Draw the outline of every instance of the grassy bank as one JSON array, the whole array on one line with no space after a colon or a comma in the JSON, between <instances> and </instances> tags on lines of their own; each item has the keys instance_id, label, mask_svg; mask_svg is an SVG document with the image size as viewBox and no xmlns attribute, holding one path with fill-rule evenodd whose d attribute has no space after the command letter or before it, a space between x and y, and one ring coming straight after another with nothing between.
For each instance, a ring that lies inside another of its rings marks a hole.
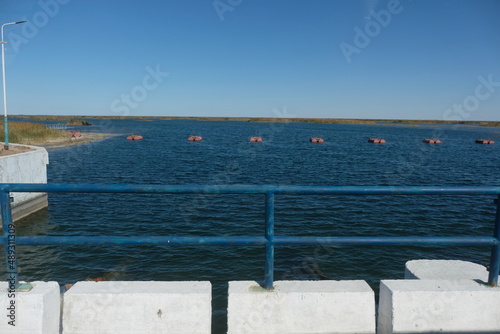
<instances>
[{"instance_id":1,"label":"grassy bank","mask_svg":"<svg viewBox=\"0 0 500 334\"><path fill-rule=\"evenodd\" d=\"M452 124L477 126L500 127L500 121L454 121L432 120L407 120L385 119L351 119L329 118L277 118L255 117L200 117L162 116L95 116L91 115L83 116L44 115L14 115L10 118L26 118L27 120L46 121L57 121L61 122L68 121L76 117L80 118L107 119L120 119L153 120L164 120L187 119L205 121L232 121L255 122L275 122L279 123L292 122L316 123L331 124L398 124L402 125L411 124Z\"/></svg>"},{"instance_id":2,"label":"grassy bank","mask_svg":"<svg viewBox=\"0 0 500 334\"><path fill-rule=\"evenodd\" d=\"M13 143L29 145L34 145L56 140L60 140L67 137L66 132L62 130L58 130L47 128L45 125L41 124L26 122L17 122L8 121L9 129L9 142ZM4 133L4 124L2 120L0 123L0 141L5 142Z\"/></svg>"}]
</instances>

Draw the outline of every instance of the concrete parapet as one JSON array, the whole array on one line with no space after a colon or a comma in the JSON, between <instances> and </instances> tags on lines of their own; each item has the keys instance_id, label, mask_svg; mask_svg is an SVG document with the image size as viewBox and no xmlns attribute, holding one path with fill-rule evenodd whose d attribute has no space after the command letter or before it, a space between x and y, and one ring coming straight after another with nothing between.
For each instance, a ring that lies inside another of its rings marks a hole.
<instances>
[{"instance_id":1,"label":"concrete parapet","mask_svg":"<svg viewBox=\"0 0 500 334\"><path fill-rule=\"evenodd\" d=\"M413 260L407 262L405 266L405 279L446 279L450 280L465 279L473 279L480 280L484 282L488 282L488 272L485 266L470 262L458 260Z\"/></svg>"},{"instance_id":2,"label":"concrete parapet","mask_svg":"<svg viewBox=\"0 0 500 334\"><path fill-rule=\"evenodd\" d=\"M49 162L48 154L45 148L41 147L25 145L9 144L12 146L22 146L27 147L32 150L15 154L0 157L0 183L47 183L47 170L46 166ZM14 222L42 208L47 206L47 195L43 193L24 193L17 192L11 193L12 203L12 213Z\"/></svg>"},{"instance_id":3,"label":"concrete parapet","mask_svg":"<svg viewBox=\"0 0 500 334\"><path fill-rule=\"evenodd\" d=\"M135 333L173 333L180 334L211 333L211 282L166 282L148 281L140 282L111 281L107 282L79 282L63 295L63 334L91 333L96 334Z\"/></svg>"},{"instance_id":4,"label":"concrete parapet","mask_svg":"<svg viewBox=\"0 0 500 334\"><path fill-rule=\"evenodd\" d=\"M490 287L472 280L382 280L380 286L377 334L400 333L500 333L500 288Z\"/></svg>"},{"instance_id":5,"label":"concrete parapet","mask_svg":"<svg viewBox=\"0 0 500 334\"><path fill-rule=\"evenodd\" d=\"M58 282L31 282L32 289L24 292L18 291L14 293L8 291L8 282L0 282L0 310L2 310L0 316L0 333L19 334L50 334L59 333L60 317L60 294Z\"/></svg>"},{"instance_id":6,"label":"concrete parapet","mask_svg":"<svg viewBox=\"0 0 500 334\"><path fill-rule=\"evenodd\" d=\"M267 291L254 281L229 281L228 314L228 334L248 333L375 333L375 311L374 292L365 281L275 281L273 291Z\"/></svg>"}]
</instances>

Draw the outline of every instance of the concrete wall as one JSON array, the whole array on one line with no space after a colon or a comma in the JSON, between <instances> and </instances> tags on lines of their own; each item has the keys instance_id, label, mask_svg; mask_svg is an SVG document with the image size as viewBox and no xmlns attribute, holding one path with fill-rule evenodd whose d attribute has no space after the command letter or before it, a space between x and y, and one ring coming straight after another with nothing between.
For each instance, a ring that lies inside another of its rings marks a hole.
<instances>
[{"instance_id":1,"label":"concrete wall","mask_svg":"<svg viewBox=\"0 0 500 334\"><path fill-rule=\"evenodd\" d=\"M405 279L441 279L452 280L463 279L480 280L487 283L489 272L485 266L466 261L458 260L427 260L423 259L421 260L416 260L408 261L405 266Z\"/></svg>"},{"instance_id":2,"label":"concrete wall","mask_svg":"<svg viewBox=\"0 0 500 334\"><path fill-rule=\"evenodd\" d=\"M500 287L490 287L472 280L382 280L380 286L380 299L379 304L377 334L401 333L500 333Z\"/></svg>"},{"instance_id":3,"label":"concrete wall","mask_svg":"<svg viewBox=\"0 0 500 334\"><path fill-rule=\"evenodd\" d=\"M104 334L127 333L169 333L184 334L211 333L211 282L128 282L110 281L108 282L78 282L69 291L64 294L63 309L63 334L97 333Z\"/></svg>"},{"instance_id":4,"label":"concrete wall","mask_svg":"<svg viewBox=\"0 0 500 334\"><path fill-rule=\"evenodd\" d=\"M8 297L8 284L0 281L0 331L0 333L22 334L63 334L160 333L211 333L211 282L130 282L110 281L106 282L78 282L62 296L62 323L61 318L61 298L58 282L32 282L33 290L26 292L16 292L15 299ZM228 333L304 333L375 333L375 306L374 293L364 281L277 281L273 291L266 291L253 281L229 282L228 299ZM487 286L472 280L382 280L380 286L377 334L395 333L407 334L412 333L500 333L500 288ZM15 300L15 327L8 324L11 300Z\"/></svg>"},{"instance_id":5,"label":"concrete wall","mask_svg":"<svg viewBox=\"0 0 500 334\"><path fill-rule=\"evenodd\" d=\"M45 148L25 145L10 144L13 146L26 146L34 150L26 152L0 157L0 183L47 183L47 170L46 166L49 162L48 154ZM12 211L14 220L18 220L42 208L47 206L47 195L42 193L12 193L13 200L12 205Z\"/></svg>"},{"instance_id":6,"label":"concrete wall","mask_svg":"<svg viewBox=\"0 0 500 334\"><path fill-rule=\"evenodd\" d=\"M267 333L375 333L375 305L374 292L365 281L275 281L274 291L267 291L254 281L235 281L229 282L228 317L228 334L247 333L263 334Z\"/></svg>"},{"instance_id":7,"label":"concrete wall","mask_svg":"<svg viewBox=\"0 0 500 334\"><path fill-rule=\"evenodd\" d=\"M54 334L59 333L60 319L60 292L58 282L31 282L32 290L25 292L9 292L8 282L0 282L0 333L19 334Z\"/></svg>"}]
</instances>

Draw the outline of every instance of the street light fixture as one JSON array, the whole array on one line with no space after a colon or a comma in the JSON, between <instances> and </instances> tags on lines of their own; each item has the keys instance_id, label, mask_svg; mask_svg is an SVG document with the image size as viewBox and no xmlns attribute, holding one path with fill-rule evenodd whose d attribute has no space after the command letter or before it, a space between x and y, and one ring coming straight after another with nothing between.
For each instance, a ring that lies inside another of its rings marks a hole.
<instances>
[{"instance_id":1,"label":"street light fixture","mask_svg":"<svg viewBox=\"0 0 500 334\"><path fill-rule=\"evenodd\" d=\"M27 21L19 21L15 22L12 22L3 24L1 27L1 34L2 56L2 69L3 87L3 91L4 113L4 132L5 140L4 149L9 150L8 127L7 111L6 92L5 66L4 51L4 46L7 42L4 41L4 26L9 25L18 24L26 22Z\"/></svg>"}]
</instances>

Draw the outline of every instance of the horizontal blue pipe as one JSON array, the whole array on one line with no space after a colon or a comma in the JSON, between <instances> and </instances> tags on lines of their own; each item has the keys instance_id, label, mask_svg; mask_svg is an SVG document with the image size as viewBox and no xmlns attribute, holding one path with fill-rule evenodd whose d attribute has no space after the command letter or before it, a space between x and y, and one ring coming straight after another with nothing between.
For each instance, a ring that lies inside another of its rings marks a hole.
<instances>
[{"instance_id":1,"label":"horizontal blue pipe","mask_svg":"<svg viewBox=\"0 0 500 334\"><path fill-rule=\"evenodd\" d=\"M128 245L243 245L264 245L269 242L265 237L251 236L217 237L183 237L175 236L153 237L134 237L100 236L87 237L79 236L18 236L16 239L16 244L21 245L57 245L70 244L103 245L107 244ZM492 237L311 237L292 236L288 237L274 237L271 243L275 245L311 245L324 244L340 246L371 245L475 245L496 245L499 243L497 239ZM6 237L1 237L0 243L5 243Z\"/></svg>"},{"instance_id":2,"label":"horizontal blue pipe","mask_svg":"<svg viewBox=\"0 0 500 334\"><path fill-rule=\"evenodd\" d=\"M290 237L274 237L274 244L279 245L306 245L323 244L343 246L360 245L419 245L421 246L430 245L428 246L437 245L495 245L499 243L498 239L491 237L325 237L294 236Z\"/></svg>"},{"instance_id":3,"label":"horizontal blue pipe","mask_svg":"<svg viewBox=\"0 0 500 334\"><path fill-rule=\"evenodd\" d=\"M267 243L266 237L252 237L202 237L204 236L196 237L165 236L145 237L129 237L107 236L27 236L23 237L20 236L16 238L16 245L52 245L73 244L96 245L107 245L111 244L124 245L263 245ZM6 238L2 237L0 242L5 243Z\"/></svg>"},{"instance_id":4,"label":"horizontal blue pipe","mask_svg":"<svg viewBox=\"0 0 500 334\"><path fill-rule=\"evenodd\" d=\"M470 195L500 195L500 187L463 187L409 186L281 186L259 185L140 185L118 184L20 184L10 183L8 184L0 184L0 190L12 192L70 192L93 193L182 193L188 194L193 193L218 194L263 194L267 193L284 194L332 194L355 195L453 195L457 194Z\"/></svg>"}]
</instances>

